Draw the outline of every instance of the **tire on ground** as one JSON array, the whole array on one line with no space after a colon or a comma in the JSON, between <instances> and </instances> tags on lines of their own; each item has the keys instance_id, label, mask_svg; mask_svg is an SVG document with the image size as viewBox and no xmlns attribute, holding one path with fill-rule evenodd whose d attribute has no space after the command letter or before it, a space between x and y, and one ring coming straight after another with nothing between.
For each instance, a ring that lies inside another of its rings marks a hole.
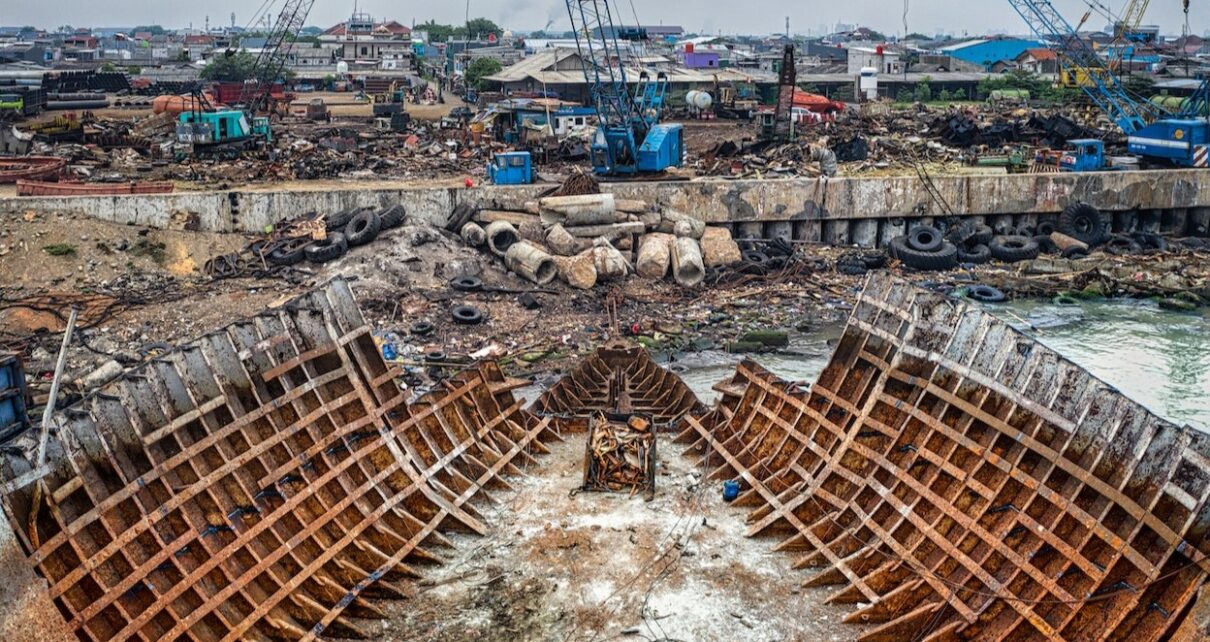
<instances>
[{"instance_id":1,"label":"tire on ground","mask_svg":"<svg viewBox=\"0 0 1210 642\"><path fill-rule=\"evenodd\" d=\"M994 239L989 247L992 257L1003 262L1012 263L1036 259L1040 253L1040 246L1032 238L1019 236L1001 236Z\"/></svg>"},{"instance_id":2,"label":"tire on ground","mask_svg":"<svg viewBox=\"0 0 1210 642\"><path fill-rule=\"evenodd\" d=\"M969 249L964 249L960 248L958 251L958 263L980 265L988 263L992 258L990 250L987 245L975 245Z\"/></svg>"},{"instance_id":3,"label":"tire on ground","mask_svg":"<svg viewBox=\"0 0 1210 642\"><path fill-rule=\"evenodd\" d=\"M342 233L336 232L329 235L324 241L307 246L306 251L307 258L310 262L318 264L332 261L346 254L348 250L348 244L346 238Z\"/></svg>"},{"instance_id":4,"label":"tire on ground","mask_svg":"<svg viewBox=\"0 0 1210 642\"><path fill-rule=\"evenodd\" d=\"M921 225L910 230L908 234L908 247L919 252L926 253L932 253L941 250L945 239L943 234L933 226L925 225Z\"/></svg>"},{"instance_id":5,"label":"tire on ground","mask_svg":"<svg viewBox=\"0 0 1210 642\"><path fill-rule=\"evenodd\" d=\"M286 242L278 246L266 255L266 260L269 264L277 266L291 266L303 262L307 257L306 250L309 245L301 243Z\"/></svg>"},{"instance_id":6,"label":"tire on ground","mask_svg":"<svg viewBox=\"0 0 1210 642\"><path fill-rule=\"evenodd\" d=\"M1105 241L1107 234L1107 227L1105 219L1099 210L1088 204L1080 202L1070 204L1062 213L1057 223L1057 230L1081 241L1092 247L1099 245Z\"/></svg>"},{"instance_id":7,"label":"tire on ground","mask_svg":"<svg viewBox=\"0 0 1210 642\"><path fill-rule=\"evenodd\" d=\"M356 247L368 244L375 240L381 229L382 222L379 216L373 210L363 209L356 214L348 223L344 229L344 237L350 247Z\"/></svg>"},{"instance_id":8,"label":"tire on ground","mask_svg":"<svg viewBox=\"0 0 1210 642\"><path fill-rule=\"evenodd\" d=\"M994 237L994 232L990 226L986 225L977 225L975 233L971 240L971 242L982 245L989 245Z\"/></svg>"},{"instance_id":9,"label":"tire on ground","mask_svg":"<svg viewBox=\"0 0 1210 642\"><path fill-rule=\"evenodd\" d=\"M327 231L339 231L344 229L353 218L359 210L359 208L348 208L326 216L324 221Z\"/></svg>"},{"instance_id":10,"label":"tire on ground","mask_svg":"<svg viewBox=\"0 0 1210 642\"><path fill-rule=\"evenodd\" d=\"M384 230L393 229L402 225L406 216L406 210L402 205L398 204L383 209L378 212L381 223L381 228Z\"/></svg>"},{"instance_id":11,"label":"tire on ground","mask_svg":"<svg viewBox=\"0 0 1210 642\"><path fill-rule=\"evenodd\" d=\"M924 271L940 271L954 269L958 264L958 248L949 242L943 242L940 250L936 252L921 252L908 246L907 237L897 237L892 243L893 252L897 259L909 267Z\"/></svg>"}]
</instances>

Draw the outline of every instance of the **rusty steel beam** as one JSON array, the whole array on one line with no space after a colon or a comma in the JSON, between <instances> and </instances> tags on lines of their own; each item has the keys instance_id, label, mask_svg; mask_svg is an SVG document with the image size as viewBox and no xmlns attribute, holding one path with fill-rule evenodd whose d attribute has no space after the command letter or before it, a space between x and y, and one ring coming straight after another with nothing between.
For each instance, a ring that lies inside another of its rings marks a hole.
<instances>
[{"instance_id":1,"label":"rusty steel beam","mask_svg":"<svg viewBox=\"0 0 1210 642\"><path fill-rule=\"evenodd\" d=\"M829 365L809 391L783 381L751 362L741 364L734 378L718 387L724 398L711 413L684 418L677 440L702 461L713 479L740 479L744 491L737 503L749 507L749 535L775 535L778 549L796 552L795 567L815 569L806 586L835 586L830 602L861 605L846 621L876 624L861 640L1160 640L1191 628L1185 621L1206 581L1210 548L1210 436L1164 421L1067 360L979 310L884 275L871 276Z\"/></svg>"},{"instance_id":2,"label":"rusty steel beam","mask_svg":"<svg viewBox=\"0 0 1210 642\"><path fill-rule=\"evenodd\" d=\"M373 601L406 597L421 574L411 563L441 561L432 546L450 546L440 531L454 529L484 534L487 528L474 505L541 452L553 434L551 421L526 412L511 392L516 386L493 364L481 364L447 381L441 389L409 405L395 382L396 371L384 362L345 282L337 280L280 308L215 332L145 365L56 417L62 429L47 444L49 472L39 488L13 491L2 498L4 511L32 567L49 583L49 595L79 640L186 640L200 642L311 640L324 636L371 639L360 620L385 617ZM28 454L6 453L0 467L4 480L19 477L33 467Z\"/></svg>"},{"instance_id":3,"label":"rusty steel beam","mask_svg":"<svg viewBox=\"0 0 1210 642\"><path fill-rule=\"evenodd\" d=\"M639 414L649 417L659 426L676 424L684 415L704 413L706 409L689 387L675 374L655 363L643 347L624 341L618 341L602 347L581 361L554 385L540 396L531 407L531 411L542 416L558 419L566 429L586 431L589 418L599 412L610 414Z\"/></svg>"}]
</instances>

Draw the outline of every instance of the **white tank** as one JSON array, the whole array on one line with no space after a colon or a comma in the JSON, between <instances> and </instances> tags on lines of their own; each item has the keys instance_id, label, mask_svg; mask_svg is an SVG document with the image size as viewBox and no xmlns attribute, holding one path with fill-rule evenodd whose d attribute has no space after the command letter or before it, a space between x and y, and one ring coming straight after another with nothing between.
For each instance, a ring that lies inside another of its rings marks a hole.
<instances>
[{"instance_id":1,"label":"white tank","mask_svg":"<svg viewBox=\"0 0 1210 642\"><path fill-rule=\"evenodd\" d=\"M336 70L338 75L347 75L349 71L349 67L347 62L343 61L339 61L336 65Z\"/></svg>"},{"instance_id":2,"label":"white tank","mask_svg":"<svg viewBox=\"0 0 1210 642\"><path fill-rule=\"evenodd\" d=\"M713 103L713 97L707 92L703 91L693 90L686 95L686 101L689 106L695 109L704 111L710 108Z\"/></svg>"}]
</instances>

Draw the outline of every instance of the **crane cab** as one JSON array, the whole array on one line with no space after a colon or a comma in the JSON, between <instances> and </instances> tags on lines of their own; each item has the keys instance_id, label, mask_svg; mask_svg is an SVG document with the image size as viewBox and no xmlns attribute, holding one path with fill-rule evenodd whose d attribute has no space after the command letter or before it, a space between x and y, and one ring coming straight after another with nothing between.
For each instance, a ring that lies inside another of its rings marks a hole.
<instances>
[{"instance_id":1,"label":"crane cab","mask_svg":"<svg viewBox=\"0 0 1210 642\"><path fill-rule=\"evenodd\" d=\"M1098 171L1105 167L1104 145L1102 141L1094 139L1076 139L1069 141L1071 149L1063 153L1059 161L1059 171L1081 172Z\"/></svg>"},{"instance_id":2,"label":"crane cab","mask_svg":"<svg viewBox=\"0 0 1210 642\"><path fill-rule=\"evenodd\" d=\"M533 175L532 158L530 152L509 152L495 155L489 167L489 176L494 185L527 185L533 183Z\"/></svg>"}]
</instances>

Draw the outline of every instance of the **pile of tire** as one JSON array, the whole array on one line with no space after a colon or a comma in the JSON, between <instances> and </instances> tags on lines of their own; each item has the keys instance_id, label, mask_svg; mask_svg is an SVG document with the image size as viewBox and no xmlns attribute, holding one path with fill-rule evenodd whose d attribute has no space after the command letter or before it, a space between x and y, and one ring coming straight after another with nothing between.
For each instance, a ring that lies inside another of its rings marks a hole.
<instances>
[{"instance_id":1,"label":"pile of tire","mask_svg":"<svg viewBox=\"0 0 1210 642\"><path fill-rule=\"evenodd\" d=\"M315 264L328 263L344 256L351 248L369 244L375 240L382 231L403 225L405 210L400 204L376 210L372 208L352 208L340 211L325 218L326 238L320 242L307 237L284 239L276 242L274 247L266 253L265 258L270 264L278 266L291 266L306 261Z\"/></svg>"},{"instance_id":2,"label":"pile of tire","mask_svg":"<svg viewBox=\"0 0 1210 642\"><path fill-rule=\"evenodd\" d=\"M959 264L958 247L947 239L936 227L925 225L921 225L911 229L907 235L893 238L890 245L891 256L910 268L922 271L943 271L956 268Z\"/></svg>"},{"instance_id":3,"label":"pile of tire","mask_svg":"<svg viewBox=\"0 0 1210 642\"><path fill-rule=\"evenodd\" d=\"M989 247L995 234L990 226L968 221L951 227L946 235L947 239L957 247L958 253L957 257L959 265L981 265L990 262L992 255Z\"/></svg>"}]
</instances>

